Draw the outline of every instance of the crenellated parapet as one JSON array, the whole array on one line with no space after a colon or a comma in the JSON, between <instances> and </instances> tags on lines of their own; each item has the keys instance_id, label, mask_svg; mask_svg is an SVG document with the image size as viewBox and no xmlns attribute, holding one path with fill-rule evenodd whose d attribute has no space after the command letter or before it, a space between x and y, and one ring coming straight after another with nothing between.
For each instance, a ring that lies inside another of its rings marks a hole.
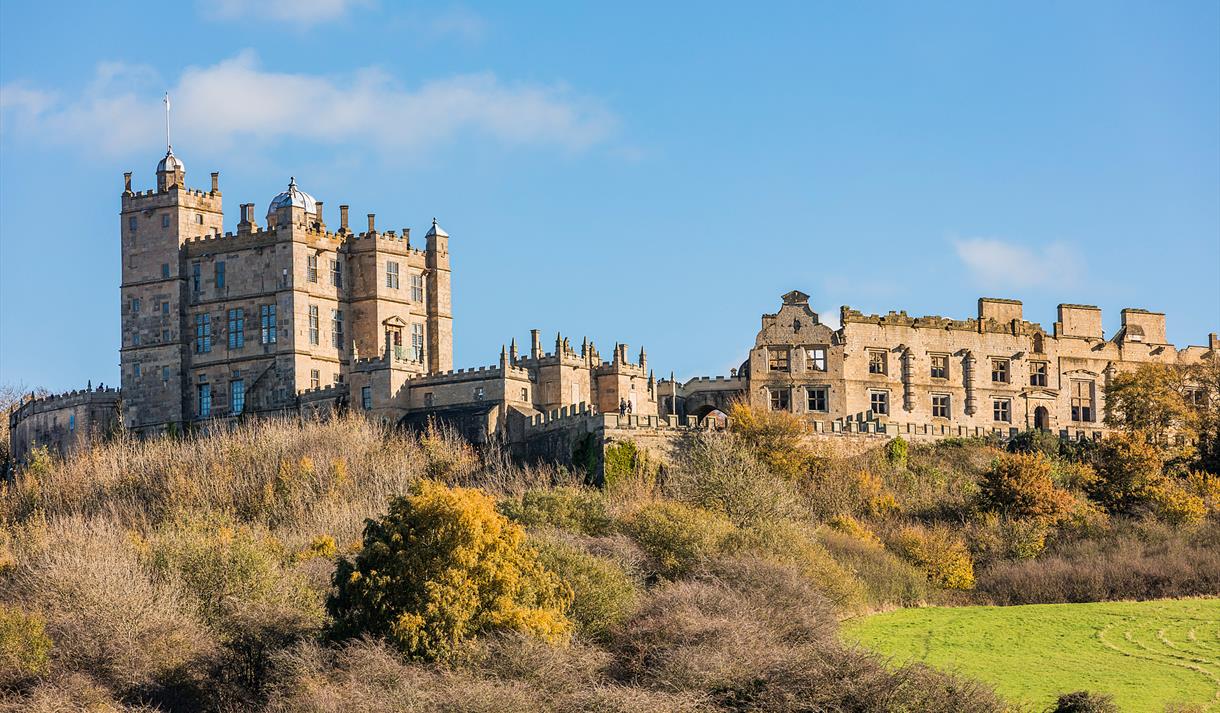
<instances>
[{"instance_id":1,"label":"crenellated parapet","mask_svg":"<svg viewBox=\"0 0 1220 713\"><path fill-rule=\"evenodd\" d=\"M10 428L14 428L24 420L32 416L68 408L92 404L113 405L117 406L122 399L118 388L100 386L95 388L69 391L42 396L28 395L10 409L9 416Z\"/></svg>"}]
</instances>

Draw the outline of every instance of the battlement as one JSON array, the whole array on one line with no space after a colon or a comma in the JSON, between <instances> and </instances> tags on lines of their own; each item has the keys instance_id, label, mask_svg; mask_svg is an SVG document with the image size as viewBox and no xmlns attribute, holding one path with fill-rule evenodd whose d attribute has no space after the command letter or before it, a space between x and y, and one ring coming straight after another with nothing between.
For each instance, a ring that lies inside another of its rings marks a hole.
<instances>
[{"instance_id":1,"label":"battlement","mask_svg":"<svg viewBox=\"0 0 1220 713\"><path fill-rule=\"evenodd\" d=\"M10 427L35 414L92 403L117 405L121 398L120 389L113 387L100 386L93 389L75 390L38 397L31 394L25 397L11 408L9 414Z\"/></svg>"},{"instance_id":2,"label":"battlement","mask_svg":"<svg viewBox=\"0 0 1220 713\"><path fill-rule=\"evenodd\" d=\"M324 386L320 386L315 388L309 388L297 391L298 400L303 404L311 403L346 397L349 392L348 385L344 383L337 383Z\"/></svg>"},{"instance_id":3,"label":"battlement","mask_svg":"<svg viewBox=\"0 0 1220 713\"><path fill-rule=\"evenodd\" d=\"M917 329L931 329L1012 334L1012 323L986 317L981 321L977 318L955 319L937 315L911 317L905 310L891 311L884 315L867 314L844 305L840 311L840 321L843 326L850 323L884 326L899 326ZM1020 327L1020 333L1047 332L1040 324L1023 320L1014 320ZM997 298L984 298L985 303L1020 306L1020 302L1013 300L1001 300Z\"/></svg>"},{"instance_id":4,"label":"battlement","mask_svg":"<svg viewBox=\"0 0 1220 713\"><path fill-rule=\"evenodd\" d=\"M506 371L498 365L466 368L410 377L409 382L410 386L424 386L432 384L445 384L484 380L496 378L516 378L529 380L529 370L518 366L509 366Z\"/></svg>"},{"instance_id":5,"label":"battlement","mask_svg":"<svg viewBox=\"0 0 1220 713\"><path fill-rule=\"evenodd\" d=\"M583 425L589 430L604 430L645 429L681 431L706 430L713 427L709 421L702 422L692 417L681 418L674 416L650 416L614 413L599 413L584 401L574 405L566 406L531 416L527 425L527 435L533 435L539 432Z\"/></svg>"}]
</instances>

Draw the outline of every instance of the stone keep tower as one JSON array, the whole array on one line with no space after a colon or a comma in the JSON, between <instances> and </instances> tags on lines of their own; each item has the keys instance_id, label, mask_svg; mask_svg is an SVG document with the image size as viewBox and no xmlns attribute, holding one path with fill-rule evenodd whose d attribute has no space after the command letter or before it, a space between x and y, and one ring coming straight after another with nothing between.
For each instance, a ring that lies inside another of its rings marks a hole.
<instances>
[{"instance_id":1,"label":"stone keep tower","mask_svg":"<svg viewBox=\"0 0 1220 713\"><path fill-rule=\"evenodd\" d=\"M166 427L186 420L189 385L182 382L189 340L182 317L189 277L181 260L181 246L189 236L221 233L223 224L222 200L218 185L219 173L211 173L211 191L186 188L184 165L167 146L167 153L156 168L156 190L137 192L132 190L132 173L126 172L120 223L122 264L121 301L121 378L125 424Z\"/></svg>"}]
</instances>

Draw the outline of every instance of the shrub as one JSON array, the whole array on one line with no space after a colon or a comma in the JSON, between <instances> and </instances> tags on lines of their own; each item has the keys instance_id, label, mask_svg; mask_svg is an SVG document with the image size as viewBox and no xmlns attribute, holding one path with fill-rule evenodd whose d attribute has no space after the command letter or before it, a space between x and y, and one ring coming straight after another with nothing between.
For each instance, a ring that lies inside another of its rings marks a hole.
<instances>
[{"instance_id":1,"label":"shrub","mask_svg":"<svg viewBox=\"0 0 1220 713\"><path fill-rule=\"evenodd\" d=\"M850 515L836 515L827 524L831 529L849 536L864 543L871 544L881 548L882 543L879 537L865 525Z\"/></svg>"},{"instance_id":2,"label":"shrub","mask_svg":"<svg viewBox=\"0 0 1220 713\"><path fill-rule=\"evenodd\" d=\"M1035 429L1023 431L1012 437L1006 442L1006 448L1010 453L1029 454L1040 453L1049 457L1059 456L1061 440L1059 436L1053 432Z\"/></svg>"},{"instance_id":3,"label":"shrub","mask_svg":"<svg viewBox=\"0 0 1220 713\"><path fill-rule=\"evenodd\" d=\"M1093 487L1093 496L1113 512L1133 512L1146 503L1154 488L1162 480L1164 463L1161 453L1144 434L1137 432L1117 431L1109 434L1101 441L1095 461L1095 466L1099 477Z\"/></svg>"},{"instance_id":4,"label":"shrub","mask_svg":"<svg viewBox=\"0 0 1220 713\"><path fill-rule=\"evenodd\" d=\"M1052 463L1046 456L1040 453L1030 454L1002 454L996 458L982 479L980 495L983 507L1016 519L1031 519L1047 523L1059 521L1065 515L1071 504L1071 495L1057 486L1052 479Z\"/></svg>"},{"instance_id":5,"label":"shrub","mask_svg":"<svg viewBox=\"0 0 1220 713\"><path fill-rule=\"evenodd\" d=\"M1203 471L1192 471L1186 477L1183 486L1186 490L1201 499L1207 511L1214 514L1220 513L1220 475L1216 475Z\"/></svg>"},{"instance_id":6,"label":"shrub","mask_svg":"<svg viewBox=\"0 0 1220 713\"><path fill-rule=\"evenodd\" d=\"M12 687L24 679L41 674L48 668L52 643L45 630L45 620L40 616L28 613L19 608L0 604L0 690Z\"/></svg>"},{"instance_id":7,"label":"shrub","mask_svg":"<svg viewBox=\"0 0 1220 713\"><path fill-rule=\"evenodd\" d=\"M627 439L607 445L603 451L603 485L607 491L619 490L633 483L648 479L653 469L645 452L641 450L634 441Z\"/></svg>"},{"instance_id":8,"label":"shrub","mask_svg":"<svg viewBox=\"0 0 1220 713\"><path fill-rule=\"evenodd\" d=\"M1175 526L1186 526L1198 524L1206 517L1208 510L1206 501L1181 482L1167 477L1162 477L1159 481L1149 487L1146 495L1148 503L1162 520Z\"/></svg>"},{"instance_id":9,"label":"shrub","mask_svg":"<svg viewBox=\"0 0 1220 713\"><path fill-rule=\"evenodd\" d=\"M566 486L550 489L534 489L526 491L520 498L508 498L501 501L498 507L499 511L511 520L528 527L551 527L567 531L594 536L606 535L612 531L613 522L607 512L605 497L599 491L589 488Z\"/></svg>"},{"instance_id":10,"label":"shrub","mask_svg":"<svg viewBox=\"0 0 1220 713\"><path fill-rule=\"evenodd\" d=\"M1045 521L1034 519L1016 519L998 516L994 513L986 513L970 524L968 537L971 551L975 554L976 561L981 564L1010 559L1033 559L1044 551L1052 528Z\"/></svg>"},{"instance_id":11,"label":"shrub","mask_svg":"<svg viewBox=\"0 0 1220 713\"><path fill-rule=\"evenodd\" d=\"M656 501L644 505L628 513L621 521L621 526L657 564L659 574L672 579L686 575L698 566L721 552L726 540L736 529L728 518L723 515L671 501Z\"/></svg>"},{"instance_id":12,"label":"shrub","mask_svg":"<svg viewBox=\"0 0 1220 713\"><path fill-rule=\"evenodd\" d=\"M790 521L775 521L761 524L753 528L740 530L727 538L725 550L735 554L759 557L794 568L808 579L813 586L840 609L850 611L859 610L866 600L864 585L847 569L840 565L813 536L809 528Z\"/></svg>"},{"instance_id":13,"label":"shrub","mask_svg":"<svg viewBox=\"0 0 1220 713\"><path fill-rule=\"evenodd\" d=\"M148 574L126 533L109 522L72 520L50 524L45 550L28 553L14 571L5 592L5 599L20 601L26 609L45 618L47 632L54 644L52 651L53 670L81 672L118 693L167 685L199 675L199 667L214 658L215 642L194 610L193 601L172 582L159 581Z\"/></svg>"},{"instance_id":14,"label":"shrub","mask_svg":"<svg viewBox=\"0 0 1220 713\"><path fill-rule=\"evenodd\" d=\"M908 463L909 444L906 440L900 437L896 437L887 442L885 449L886 460L892 465L898 468L905 469Z\"/></svg>"},{"instance_id":15,"label":"shrub","mask_svg":"<svg viewBox=\"0 0 1220 713\"><path fill-rule=\"evenodd\" d=\"M979 571L977 589L998 604L1017 604L1141 600L1174 597L1211 596L1220 590L1220 547L1217 543L1216 525L1206 525L1190 532L1169 530L1167 536L1151 533L1128 522L1118 521L1104 539L1086 540L1059 544L1036 560L995 563Z\"/></svg>"},{"instance_id":16,"label":"shrub","mask_svg":"<svg viewBox=\"0 0 1220 713\"><path fill-rule=\"evenodd\" d=\"M535 552L525 544L525 531L496 512L493 501L477 491L424 481L411 496L393 499L387 515L366 524L362 550L351 560L340 558L334 577L335 592L326 603L334 619L333 633L344 637L367 633L391 639L411 658L429 660L450 658L465 639L492 630L518 630L556 641L570 631L571 623L562 613L572 600L572 590L539 563Z\"/></svg>"},{"instance_id":17,"label":"shrub","mask_svg":"<svg viewBox=\"0 0 1220 713\"><path fill-rule=\"evenodd\" d=\"M891 544L897 552L924 570L932 583L942 588L967 590L973 589L975 584L972 560L964 542L944 528L926 528L918 526L909 526L901 529L896 535Z\"/></svg>"},{"instance_id":18,"label":"shrub","mask_svg":"<svg viewBox=\"0 0 1220 713\"><path fill-rule=\"evenodd\" d=\"M1113 701L1111 696L1103 694L1093 694L1086 691L1080 691L1071 693L1061 694L1058 698L1056 704L1048 713L1119 713L1119 708Z\"/></svg>"},{"instance_id":19,"label":"shrub","mask_svg":"<svg viewBox=\"0 0 1220 713\"><path fill-rule=\"evenodd\" d=\"M901 509L898 499L882 479L867 469L835 467L823 462L804 483L810 509L816 517L827 520L839 515L885 517L898 513Z\"/></svg>"},{"instance_id":20,"label":"shrub","mask_svg":"<svg viewBox=\"0 0 1220 713\"><path fill-rule=\"evenodd\" d=\"M665 486L666 493L685 503L724 514L737 525L746 525L779 518L793 517L799 513L796 493L789 482L772 473L736 435L722 432L703 432L690 438L683 448L677 463L669 473Z\"/></svg>"},{"instance_id":21,"label":"shrub","mask_svg":"<svg viewBox=\"0 0 1220 713\"><path fill-rule=\"evenodd\" d=\"M236 522L224 515L186 517L158 528L146 543L146 559L154 572L181 585L183 590L198 599L200 611L208 622L222 631L233 631L226 621L227 614L247 604L282 607L320 624L324 614L316 595L308 589L303 580L283 567L290 556L266 529ZM326 547L324 540L319 546Z\"/></svg>"},{"instance_id":22,"label":"shrub","mask_svg":"<svg viewBox=\"0 0 1220 713\"><path fill-rule=\"evenodd\" d=\"M540 562L573 590L573 597L566 613L575 625L578 633L595 640L603 640L610 628L623 620L635 607L638 595L634 584L623 568L610 559L593 555L555 538L542 539L539 549Z\"/></svg>"},{"instance_id":23,"label":"shrub","mask_svg":"<svg viewBox=\"0 0 1220 713\"><path fill-rule=\"evenodd\" d=\"M807 429L801 418L790 412L755 408L739 401L730 407L729 422L732 430L775 475L794 480L802 476L808 471L813 455L802 441Z\"/></svg>"},{"instance_id":24,"label":"shrub","mask_svg":"<svg viewBox=\"0 0 1220 713\"><path fill-rule=\"evenodd\" d=\"M822 531L819 537L820 542L843 567L851 572L864 586L868 603L875 607L896 606L918 606L929 601L931 594L928 578L922 570L901 559L884 548L879 541L861 539L844 532L834 531Z\"/></svg>"}]
</instances>

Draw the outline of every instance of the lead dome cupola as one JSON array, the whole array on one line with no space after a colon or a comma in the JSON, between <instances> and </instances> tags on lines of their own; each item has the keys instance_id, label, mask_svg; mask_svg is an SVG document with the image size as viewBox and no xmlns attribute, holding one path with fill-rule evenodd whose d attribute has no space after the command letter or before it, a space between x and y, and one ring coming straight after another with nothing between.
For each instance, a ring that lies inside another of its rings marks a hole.
<instances>
[{"instance_id":1,"label":"lead dome cupola","mask_svg":"<svg viewBox=\"0 0 1220 713\"><path fill-rule=\"evenodd\" d=\"M307 213L316 214L317 210L316 201L313 196L300 190L295 183L296 178L292 177L286 191L282 192L273 198L269 207L267 214L269 221L281 207L295 207L302 208Z\"/></svg>"},{"instance_id":2,"label":"lead dome cupola","mask_svg":"<svg viewBox=\"0 0 1220 713\"><path fill-rule=\"evenodd\" d=\"M165 172L185 172L185 166L173 153L171 148L169 148L165 157L159 163L156 169L158 173Z\"/></svg>"}]
</instances>

